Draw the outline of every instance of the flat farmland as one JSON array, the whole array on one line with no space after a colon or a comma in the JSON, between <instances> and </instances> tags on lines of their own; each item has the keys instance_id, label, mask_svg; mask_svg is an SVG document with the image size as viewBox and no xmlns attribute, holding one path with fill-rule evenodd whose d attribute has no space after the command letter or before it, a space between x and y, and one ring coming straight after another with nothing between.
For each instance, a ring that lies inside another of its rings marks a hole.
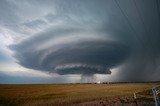
<instances>
[{"instance_id":1,"label":"flat farmland","mask_svg":"<svg viewBox=\"0 0 160 106\"><path fill-rule=\"evenodd\" d=\"M127 103L130 104L131 102L136 103L134 99L133 98L133 94L136 93L137 97L138 98L140 94L143 99L142 98L140 102L148 102L148 101L153 104L154 102L151 93L149 93L154 84L152 83L120 83L118 84L34 84L28 85L30 84L24 85L0 85L0 106L11 106L15 105L24 106L47 106L45 105L52 106L67 106L74 105L83 106L88 105L86 106L93 105L97 106L101 105L105 106L112 104L114 105L116 103L120 105L123 105L123 103ZM159 86L159 84L156 85Z\"/></svg>"}]
</instances>

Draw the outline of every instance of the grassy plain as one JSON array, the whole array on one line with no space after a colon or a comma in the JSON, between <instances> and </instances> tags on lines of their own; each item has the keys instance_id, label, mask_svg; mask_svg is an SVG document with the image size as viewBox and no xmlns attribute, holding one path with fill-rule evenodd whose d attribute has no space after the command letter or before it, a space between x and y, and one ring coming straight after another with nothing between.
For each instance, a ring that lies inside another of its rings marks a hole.
<instances>
[{"instance_id":1,"label":"grassy plain","mask_svg":"<svg viewBox=\"0 0 160 106\"><path fill-rule=\"evenodd\" d=\"M40 106L47 105L55 105L53 106L60 105L71 105L85 102L90 101L99 100L105 98L121 97L122 96L133 95L133 93L136 93L145 91L152 88L153 84L151 83L122 83L120 84L43 84L23 85L0 85L0 106L15 105L21 105L25 106L36 105L42 105Z\"/></svg>"}]
</instances>

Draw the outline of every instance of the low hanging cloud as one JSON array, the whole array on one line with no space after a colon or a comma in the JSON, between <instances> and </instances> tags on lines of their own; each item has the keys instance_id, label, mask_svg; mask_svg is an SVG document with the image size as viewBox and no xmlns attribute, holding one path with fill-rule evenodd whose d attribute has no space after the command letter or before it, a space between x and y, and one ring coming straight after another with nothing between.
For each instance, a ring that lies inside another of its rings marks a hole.
<instances>
[{"instance_id":1,"label":"low hanging cloud","mask_svg":"<svg viewBox=\"0 0 160 106\"><path fill-rule=\"evenodd\" d=\"M122 43L107 38L107 36L103 36L95 35L95 33L91 33L90 31L86 31L86 29L64 28L44 33L36 36L32 38L32 37L16 45L11 46L11 47L15 52L15 56L17 59L19 64L20 64L25 67L38 70L46 71L59 74L61 75L70 74L95 75L93 74L111 74L111 73L110 69L121 64L129 55L130 53L130 48Z\"/></svg>"},{"instance_id":2,"label":"low hanging cloud","mask_svg":"<svg viewBox=\"0 0 160 106\"><path fill-rule=\"evenodd\" d=\"M95 74L112 74L111 70L116 68L116 75L112 78L118 81L138 81L159 80L160 66L160 17L160 8L158 0L148 0L144 1L134 0L127 1L119 0L70 0L54 0L53 2L49 1L44 2L30 1L25 2L23 1L18 3L15 1L10 2L7 6L0 6L1 9L6 8L6 12L0 11L3 16L8 18L0 17L0 24L7 23L8 24L8 28L19 34L20 41L10 45L9 47L14 53L14 57L20 65L32 69L64 75L69 74L81 74L85 76L91 76ZM7 20L11 18L6 16L7 11L10 16L14 16L12 20ZM35 7L34 11L27 11L29 7ZM19 9L21 5L25 6L24 10ZM19 26L14 28L10 23ZM28 14L23 15L24 11ZM21 37L22 33L25 38ZM4 5L8 2L3 2ZM19 13L18 15L12 13Z\"/></svg>"}]
</instances>

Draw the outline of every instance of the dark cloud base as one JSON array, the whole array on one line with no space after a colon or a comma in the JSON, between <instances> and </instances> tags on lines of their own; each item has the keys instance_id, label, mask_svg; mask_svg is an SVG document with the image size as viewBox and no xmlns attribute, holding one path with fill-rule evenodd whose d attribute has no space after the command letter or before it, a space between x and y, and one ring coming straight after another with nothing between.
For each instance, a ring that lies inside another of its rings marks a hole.
<instances>
[{"instance_id":1,"label":"dark cloud base","mask_svg":"<svg viewBox=\"0 0 160 106\"><path fill-rule=\"evenodd\" d=\"M18 61L20 65L28 68L56 73L64 75L67 74L83 74L87 75L100 74L111 74L110 69L115 68L119 68L117 79L124 81L151 80L159 79L160 78L156 75L160 73L160 32L160 10L159 5L156 0L150 0L142 1L136 0L130 1L116 0L101 0L103 1L95 0L92 1L90 0L85 1L81 0L71 0L67 1L59 0L55 2L55 10L57 14L49 14L44 17L50 22L61 22L63 23L55 27L53 26L46 30L38 34L32 36L18 44L12 45L11 44L10 48L15 51L15 57ZM38 20L35 24L39 23Z\"/></svg>"},{"instance_id":2,"label":"dark cloud base","mask_svg":"<svg viewBox=\"0 0 160 106\"><path fill-rule=\"evenodd\" d=\"M96 40L92 41L84 41L62 45L58 46L58 50L55 51L53 46L49 47L51 48L46 49L43 51L38 51L34 52L34 49L29 51L28 50L32 48L32 46L28 44L23 46L23 42L17 46L12 46L12 49L16 50L15 54L15 57L19 60L19 64L20 64L28 68L39 70L48 71L48 72L57 73L62 75L67 74L83 74L87 75L100 74L111 74L111 73L110 69L120 64L129 56L130 52L130 48L122 44L114 42L108 41L103 41ZM43 57L45 53L47 54L42 60L41 57ZM39 41L35 43L40 43L40 41ZM49 51L50 51L50 53L46 53ZM36 46L40 46L42 45L38 45ZM41 44L44 45L46 44Z\"/></svg>"}]
</instances>

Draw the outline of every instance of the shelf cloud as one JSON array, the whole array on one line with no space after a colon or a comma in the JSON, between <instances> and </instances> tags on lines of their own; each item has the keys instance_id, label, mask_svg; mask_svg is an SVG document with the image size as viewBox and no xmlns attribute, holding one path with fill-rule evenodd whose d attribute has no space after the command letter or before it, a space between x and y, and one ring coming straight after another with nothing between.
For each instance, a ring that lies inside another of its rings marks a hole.
<instances>
[{"instance_id":1,"label":"shelf cloud","mask_svg":"<svg viewBox=\"0 0 160 106\"><path fill-rule=\"evenodd\" d=\"M85 29L79 29L71 28L67 27L65 30L65 28L43 33L44 34L37 35L34 37L26 40L18 44L10 46L15 52L15 58L17 58L19 63L20 64L25 67L38 70L46 71L63 75L66 74L83 74L87 75L100 74L111 74L111 73L110 69L122 63L129 56L130 52L130 48L126 45L120 42L108 39L107 40L107 36L101 35L96 35Z\"/></svg>"}]
</instances>

